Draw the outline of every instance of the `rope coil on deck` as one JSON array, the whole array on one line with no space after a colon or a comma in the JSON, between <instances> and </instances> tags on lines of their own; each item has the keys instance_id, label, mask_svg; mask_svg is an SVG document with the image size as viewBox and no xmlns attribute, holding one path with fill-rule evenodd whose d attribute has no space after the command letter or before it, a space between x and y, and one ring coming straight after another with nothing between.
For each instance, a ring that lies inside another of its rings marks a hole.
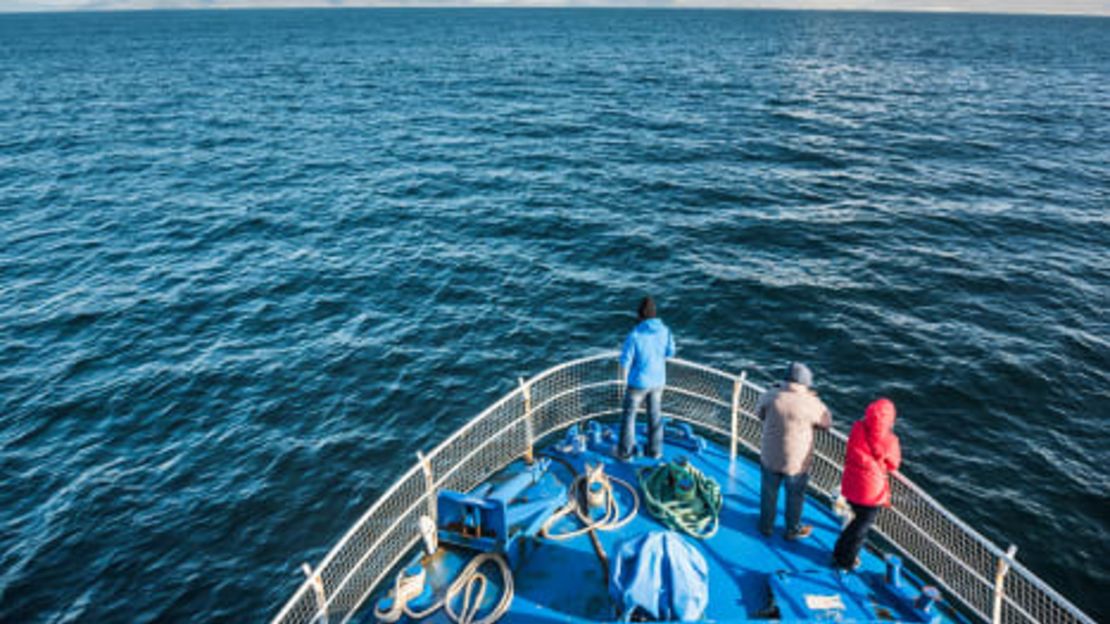
<instances>
[{"instance_id":1,"label":"rope coil on deck","mask_svg":"<svg viewBox=\"0 0 1110 624\"><path fill-rule=\"evenodd\" d=\"M449 619L457 624L491 624L501 618L508 610L515 595L512 571L504 557L497 553L481 553L472 559L449 586L443 598L436 601L426 609L419 611L411 609L408 603L421 595L424 591L426 574L422 567L418 573L409 575L404 572L398 574L393 591L386 602L388 608L383 610L381 602L375 607L374 614L378 621L388 623L398 622L403 614L414 620L421 620L430 616L440 609L444 609ZM476 619L490 580L478 570L489 560L497 565L503 578L502 598L487 615L480 619ZM461 594L462 602L460 613L455 611L453 604Z\"/></svg>"},{"instance_id":2,"label":"rope coil on deck","mask_svg":"<svg viewBox=\"0 0 1110 624\"><path fill-rule=\"evenodd\" d=\"M719 527L719 514L723 504L723 500L718 483L687 462L681 461L673 463L661 464L653 468L642 469L639 473L639 484L643 491L644 504L649 513L669 528L681 531L697 539L707 539L715 535Z\"/></svg>"},{"instance_id":3,"label":"rope coil on deck","mask_svg":"<svg viewBox=\"0 0 1110 624\"><path fill-rule=\"evenodd\" d=\"M597 467L587 466L586 473L578 475L568 489L568 502L545 521L540 530L540 536L555 540L566 540L594 531L612 531L623 527L637 515L639 508L639 499L635 487L623 480L603 474L603 467L600 463ZM557 521L573 513L584 526L567 532L555 533L550 530ZM614 493L613 482L629 492L633 502L631 510L622 517L620 504ZM604 514L598 519L593 519L589 514L591 505L599 506L604 505Z\"/></svg>"}]
</instances>

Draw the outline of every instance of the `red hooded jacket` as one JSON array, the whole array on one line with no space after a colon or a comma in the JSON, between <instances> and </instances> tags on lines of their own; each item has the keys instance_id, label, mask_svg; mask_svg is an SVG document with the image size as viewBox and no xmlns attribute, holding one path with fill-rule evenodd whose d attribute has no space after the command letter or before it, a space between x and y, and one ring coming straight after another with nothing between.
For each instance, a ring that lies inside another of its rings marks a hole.
<instances>
[{"instance_id":1,"label":"red hooded jacket","mask_svg":"<svg viewBox=\"0 0 1110 624\"><path fill-rule=\"evenodd\" d=\"M864 418L855 422L852 427L847 445L841 492L847 500L858 505L875 506L890 506L889 471L897 470L901 462L900 440L892 431L896 414L894 404L886 398L879 398L867 407Z\"/></svg>"}]
</instances>

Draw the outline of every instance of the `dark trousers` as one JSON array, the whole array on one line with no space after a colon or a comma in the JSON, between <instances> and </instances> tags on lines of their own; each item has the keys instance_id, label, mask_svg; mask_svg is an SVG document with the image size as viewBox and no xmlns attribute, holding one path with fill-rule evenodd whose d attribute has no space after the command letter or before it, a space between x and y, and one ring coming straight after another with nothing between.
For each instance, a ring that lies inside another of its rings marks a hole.
<instances>
[{"instance_id":1,"label":"dark trousers","mask_svg":"<svg viewBox=\"0 0 1110 624\"><path fill-rule=\"evenodd\" d=\"M833 553L834 566L849 569L854 568L854 563L864 543L869 532L876 520L880 507L860 505L850 503L854 513L854 518L842 531L835 545Z\"/></svg>"},{"instance_id":2,"label":"dark trousers","mask_svg":"<svg viewBox=\"0 0 1110 624\"><path fill-rule=\"evenodd\" d=\"M786 534L791 537L801 529L801 519L805 497L805 492L809 476L807 472L796 475L788 475L775 472L761 465L760 511L759 528L764 535L772 535L777 508L778 494L781 485L785 485L786 495L785 515L786 525Z\"/></svg>"}]
</instances>

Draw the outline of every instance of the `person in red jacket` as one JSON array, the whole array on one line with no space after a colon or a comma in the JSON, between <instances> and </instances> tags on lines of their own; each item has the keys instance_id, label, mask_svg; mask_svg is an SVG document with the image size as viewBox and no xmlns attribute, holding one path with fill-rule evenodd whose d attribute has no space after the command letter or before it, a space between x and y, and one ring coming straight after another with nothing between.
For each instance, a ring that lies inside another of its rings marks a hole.
<instances>
[{"instance_id":1,"label":"person in red jacket","mask_svg":"<svg viewBox=\"0 0 1110 624\"><path fill-rule=\"evenodd\" d=\"M848 440L841 489L841 493L850 504L854 513L854 518L843 530L836 543L833 553L833 565L838 568L853 569L859 564L858 554L881 508L890 505L891 493L888 474L900 468L901 454L899 439L893 432L896 413L895 406L889 399L879 398L867 407L864 417L853 424Z\"/></svg>"}]
</instances>

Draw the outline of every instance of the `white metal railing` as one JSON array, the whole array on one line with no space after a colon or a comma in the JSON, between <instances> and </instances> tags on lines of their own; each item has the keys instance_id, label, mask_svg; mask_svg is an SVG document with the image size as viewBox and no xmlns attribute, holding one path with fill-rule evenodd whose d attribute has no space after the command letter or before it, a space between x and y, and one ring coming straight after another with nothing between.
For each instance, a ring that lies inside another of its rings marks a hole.
<instances>
[{"instance_id":1,"label":"white metal railing","mask_svg":"<svg viewBox=\"0 0 1110 624\"><path fill-rule=\"evenodd\" d=\"M309 624L346 623L383 580L417 544L419 516L435 513L435 492L442 489L469 491L511 462L531 452L535 441L583 420L618 415L624 390L615 353L605 353L561 364L529 378L426 454L363 514L315 568L304 565L306 579L274 619L272 624ZM923 571L971 616L984 622L1025 623L1041 622L1094 624L1093 620L1013 559L1012 552L1003 551L951 513L903 475L895 474L892 480L892 507L882 510L875 528L883 538ZM757 453L761 426L753 411L763 389L745 377L676 358L669 361L664 414L728 440L734 456L739 445ZM830 500L838 495L846 438L837 431L818 431L815 440L815 459L809 484L813 492Z\"/></svg>"}]
</instances>

